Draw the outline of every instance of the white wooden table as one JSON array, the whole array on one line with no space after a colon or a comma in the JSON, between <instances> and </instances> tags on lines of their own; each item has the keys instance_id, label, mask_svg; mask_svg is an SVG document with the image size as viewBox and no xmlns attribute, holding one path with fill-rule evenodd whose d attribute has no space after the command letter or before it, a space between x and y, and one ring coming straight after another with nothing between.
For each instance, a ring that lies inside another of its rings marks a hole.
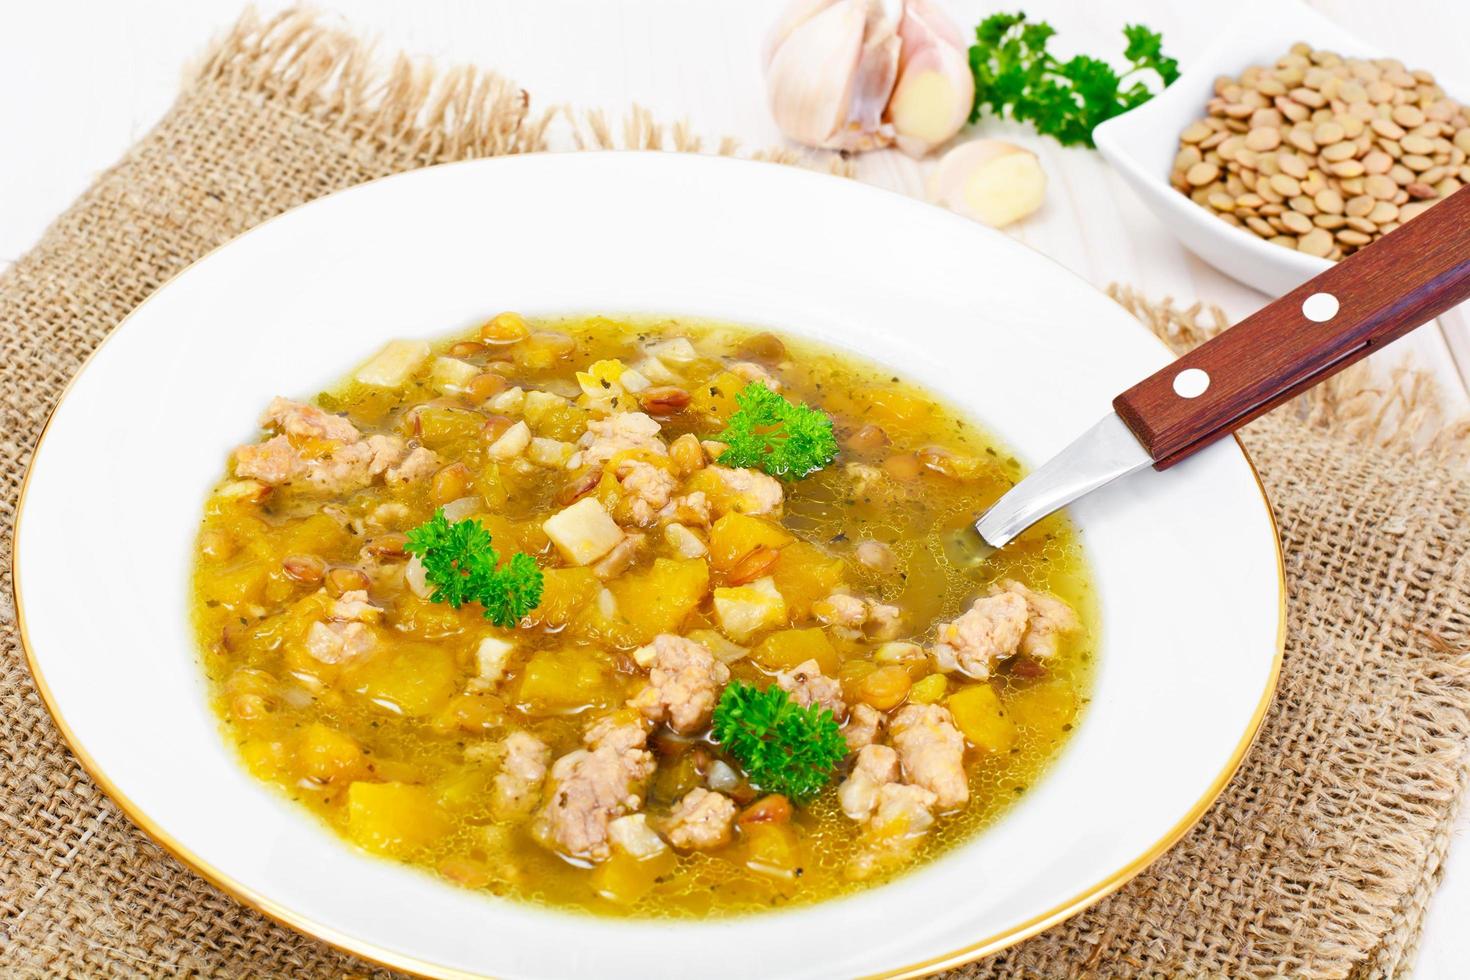
<instances>
[{"instance_id":1,"label":"white wooden table","mask_svg":"<svg viewBox=\"0 0 1470 980\"><path fill-rule=\"evenodd\" d=\"M735 136L751 149L781 142L767 112L758 67L759 45L782 0L315 0L353 30L379 37L381 51L405 49L440 60L492 66L530 90L536 103L602 107L614 121L635 101L669 123L685 117L705 137ZM24 252L62 209L164 113L176 93L182 67L235 19L244 0L50 0L0 6L0 269ZM1051 178L1046 207L1012 233L1100 286L1115 281L1133 284L1149 296L1217 301L1235 320L1262 304L1265 297L1222 276L1180 248L1094 152L1063 149L1018 127L996 126L1037 151ZM1224 8L1182 0L1099 4L1078 0L1028 0L1023 4L982 4L973 0L944 0L966 32L987 12L1021 8L1058 26L1060 53L1120 54L1123 22L1142 22L1164 33L1166 49L1185 65L1219 27ZM1462 64L1470 53L1470 6L1461 0L1315 0L1315 4L1348 28L1413 66L1470 79ZM1453 851L1444 882L1432 908L1417 971L1431 980L1464 976L1470 960L1470 845ZM1437 376L1450 411L1470 408L1470 317L1461 310L1377 355L1397 364L1406 358ZM922 196L924 168L894 152L863 157L860 178ZM265 0L266 11L284 4Z\"/></svg>"}]
</instances>

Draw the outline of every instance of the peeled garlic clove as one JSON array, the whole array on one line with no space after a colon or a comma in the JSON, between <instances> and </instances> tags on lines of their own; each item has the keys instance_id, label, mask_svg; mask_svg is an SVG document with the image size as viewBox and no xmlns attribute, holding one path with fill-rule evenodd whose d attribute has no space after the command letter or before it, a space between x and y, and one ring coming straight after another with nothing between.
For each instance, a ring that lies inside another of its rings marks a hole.
<instances>
[{"instance_id":1,"label":"peeled garlic clove","mask_svg":"<svg viewBox=\"0 0 1470 980\"><path fill-rule=\"evenodd\" d=\"M895 141L901 150L919 158L956 134L967 122L975 97L974 79L968 63L965 39L953 21L926 0L906 0L899 28L901 51L897 82L889 104L887 117L895 132Z\"/></svg>"},{"instance_id":2,"label":"peeled garlic clove","mask_svg":"<svg viewBox=\"0 0 1470 980\"><path fill-rule=\"evenodd\" d=\"M961 214L996 228L1004 227L1035 212L1044 201L1046 177L1035 154L1018 146L998 140L980 139L961 144L949 151L940 160L931 179L931 199Z\"/></svg>"},{"instance_id":3,"label":"peeled garlic clove","mask_svg":"<svg viewBox=\"0 0 1470 980\"><path fill-rule=\"evenodd\" d=\"M799 0L788 19L798 21L777 44L767 67L767 80L771 107L776 123L789 138L815 147L858 151L889 145L893 134L882 118L897 76L900 42L897 32L900 11L897 0L839 0L820 9L810 0ZM800 10L814 11L803 20Z\"/></svg>"}]
</instances>

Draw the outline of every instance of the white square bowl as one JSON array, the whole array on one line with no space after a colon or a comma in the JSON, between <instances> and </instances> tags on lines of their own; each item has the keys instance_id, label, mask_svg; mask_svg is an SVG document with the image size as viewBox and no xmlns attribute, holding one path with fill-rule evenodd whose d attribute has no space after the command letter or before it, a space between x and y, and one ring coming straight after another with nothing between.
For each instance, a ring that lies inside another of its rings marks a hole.
<instances>
[{"instance_id":1,"label":"white square bowl","mask_svg":"<svg viewBox=\"0 0 1470 980\"><path fill-rule=\"evenodd\" d=\"M1183 128L1203 115L1217 76L1236 76L1253 64L1272 64L1298 41L1347 56L1383 57L1388 55L1343 30L1329 19L1295 0L1258 0L1241 10L1232 26L1192 63L1176 82L1142 106L1099 125L1092 134L1099 150L1144 202L1185 247L1230 276L1274 297L1282 295L1331 267L1330 261L1272 244L1245 229L1228 224L1169 185L1169 178ZM1438 82L1451 94L1470 91L1441 77Z\"/></svg>"}]
</instances>

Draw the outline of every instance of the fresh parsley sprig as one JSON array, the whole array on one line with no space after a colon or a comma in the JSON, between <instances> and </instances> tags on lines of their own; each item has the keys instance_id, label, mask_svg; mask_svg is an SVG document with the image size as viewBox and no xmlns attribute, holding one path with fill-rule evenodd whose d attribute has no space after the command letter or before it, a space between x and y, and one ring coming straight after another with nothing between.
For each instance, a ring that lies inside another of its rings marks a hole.
<instances>
[{"instance_id":1,"label":"fresh parsley sprig","mask_svg":"<svg viewBox=\"0 0 1470 980\"><path fill-rule=\"evenodd\" d=\"M519 551L502 567L492 543L492 536L477 520L467 519L450 523L441 508L427 521L408 532L406 550L417 556L424 567L427 580L436 588L430 597L432 602L446 602L457 609L467 602L478 602L483 608L485 617L504 629L513 627L541 601L543 576L533 557Z\"/></svg>"},{"instance_id":2,"label":"fresh parsley sprig","mask_svg":"<svg viewBox=\"0 0 1470 980\"><path fill-rule=\"evenodd\" d=\"M1040 134L1055 136L1061 144L1093 146L1092 129L1102 122L1146 102L1155 94L1137 73L1152 71L1166 87L1179 77L1178 61L1163 54L1161 35L1141 25L1124 26L1129 69L1120 75L1107 62L1081 54L1063 62L1046 51L1055 28L1045 22L1027 22L1025 13L990 15L976 29L976 42L969 50L969 62L976 81L976 96L970 119L976 122L986 108L994 114L1032 123Z\"/></svg>"},{"instance_id":3,"label":"fresh parsley sprig","mask_svg":"<svg viewBox=\"0 0 1470 980\"><path fill-rule=\"evenodd\" d=\"M759 382L751 382L736 395L739 408L731 417L725 430L715 438L729 446L717 460L724 465L738 467L759 467L769 474L787 480L800 479L828 465L837 455L838 445L833 432L831 419L823 413L804 404L791 402Z\"/></svg>"},{"instance_id":4,"label":"fresh parsley sprig","mask_svg":"<svg viewBox=\"0 0 1470 980\"><path fill-rule=\"evenodd\" d=\"M736 680L725 688L713 716L713 733L718 742L740 762L751 781L760 791L780 793L797 802L809 800L828 784L837 765L844 759L849 749L831 711L815 704L802 708L791 701L785 690L773 685L763 691L748 682Z\"/></svg>"}]
</instances>

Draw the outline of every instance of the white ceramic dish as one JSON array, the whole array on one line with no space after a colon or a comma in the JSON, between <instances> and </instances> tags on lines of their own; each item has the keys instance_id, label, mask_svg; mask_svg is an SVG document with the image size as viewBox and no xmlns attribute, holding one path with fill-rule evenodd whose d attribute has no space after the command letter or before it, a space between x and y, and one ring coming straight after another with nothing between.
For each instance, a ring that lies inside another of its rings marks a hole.
<instances>
[{"instance_id":1,"label":"white ceramic dish","mask_svg":"<svg viewBox=\"0 0 1470 980\"><path fill-rule=\"evenodd\" d=\"M1074 508L1096 573L1104 637L1094 702L1054 769L992 829L940 860L878 890L805 909L708 923L621 921L547 911L480 895L357 852L243 772L226 748L207 706L187 619L188 563L202 499L232 445L252 436L257 412L272 394L310 395L389 338L462 330L495 309L685 313L780 327L873 356L970 409L1034 465L1107 410L1112 395L1168 360L1163 348L1115 304L1042 256L945 211L863 185L780 166L668 154L579 154L506 158L433 168L348 190L269 222L193 265L131 315L83 370L49 423L22 493L14 572L23 635L40 690L80 759L133 819L182 859L243 901L301 930L381 963L435 975L647 977L661 963L699 963L702 976L804 977L927 972L1013 943L1095 902L1148 864L1194 824L1235 770L1265 713L1280 665L1284 606L1277 537L1259 483L1238 444L1227 440L1164 474L1144 473ZM77 594L79 561L94 587Z\"/></svg>"},{"instance_id":2,"label":"white ceramic dish","mask_svg":"<svg viewBox=\"0 0 1470 980\"><path fill-rule=\"evenodd\" d=\"M1227 274L1275 298L1331 267L1327 260L1273 245L1247 230L1227 224L1170 186L1169 177L1181 131L1203 113L1217 76L1235 76L1252 64L1271 64L1298 40L1345 55L1380 57L1386 53L1346 32L1326 17L1296 0L1256 0L1253 6L1237 12L1235 24L1189 65L1174 84L1140 107L1097 126L1093 134L1098 149L1167 228L1191 251ZM1451 93L1470 91L1442 77L1439 82Z\"/></svg>"}]
</instances>

